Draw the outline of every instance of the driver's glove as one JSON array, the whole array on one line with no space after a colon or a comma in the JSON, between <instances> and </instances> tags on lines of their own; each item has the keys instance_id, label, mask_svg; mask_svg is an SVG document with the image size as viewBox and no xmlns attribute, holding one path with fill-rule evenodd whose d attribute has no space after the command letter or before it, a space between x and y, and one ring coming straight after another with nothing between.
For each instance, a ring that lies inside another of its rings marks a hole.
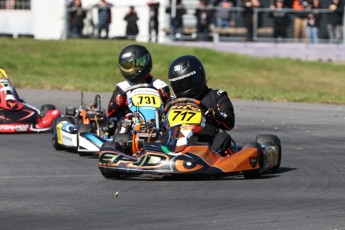
<instances>
[{"instance_id":1,"label":"driver's glove","mask_svg":"<svg viewBox=\"0 0 345 230\"><path fill-rule=\"evenodd\" d=\"M127 97L124 95L118 94L120 95L117 95L115 99L116 105L118 105L120 107L124 107L126 105L126 101Z\"/></svg>"},{"instance_id":2,"label":"driver's glove","mask_svg":"<svg viewBox=\"0 0 345 230\"><path fill-rule=\"evenodd\" d=\"M206 118L209 119L213 120L217 118L218 111L215 109L209 108L205 113Z\"/></svg>"}]
</instances>

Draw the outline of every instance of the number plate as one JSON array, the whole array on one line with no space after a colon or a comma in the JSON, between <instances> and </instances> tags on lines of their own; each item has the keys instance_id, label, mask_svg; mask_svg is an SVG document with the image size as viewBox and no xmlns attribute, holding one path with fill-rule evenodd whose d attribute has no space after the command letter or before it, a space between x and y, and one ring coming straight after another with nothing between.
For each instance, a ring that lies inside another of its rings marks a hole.
<instances>
[{"instance_id":1,"label":"number plate","mask_svg":"<svg viewBox=\"0 0 345 230\"><path fill-rule=\"evenodd\" d=\"M169 120L170 127L181 124L182 125L187 125L200 124L202 120L202 114L200 109L199 108L191 110L192 109L175 109L173 106L172 109L170 109L168 116L168 122Z\"/></svg>"},{"instance_id":2,"label":"number plate","mask_svg":"<svg viewBox=\"0 0 345 230\"><path fill-rule=\"evenodd\" d=\"M150 94L135 94L137 95L133 95L132 99L133 105L138 106L148 106L158 108L160 108L161 104L162 104L161 99L159 96Z\"/></svg>"}]
</instances>

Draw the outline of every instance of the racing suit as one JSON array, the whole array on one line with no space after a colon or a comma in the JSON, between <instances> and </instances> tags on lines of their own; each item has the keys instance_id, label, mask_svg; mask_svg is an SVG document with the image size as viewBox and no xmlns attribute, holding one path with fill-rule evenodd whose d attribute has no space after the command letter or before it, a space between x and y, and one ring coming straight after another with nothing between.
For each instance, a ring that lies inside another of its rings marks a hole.
<instances>
[{"instance_id":1,"label":"racing suit","mask_svg":"<svg viewBox=\"0 0 345 230\"><path fill-rule=\"evenodd\" d=\"M123 95L126 90L131 86L128 81L122 81L116 85L115 89L109 103L108 108L108 118L114 122L115 126L114 128L110 128L109 130L109 134L114 134L116 126L117 123L118 127L122 124L118 121L122 120L128 113L132 112L128 108L127 104L123 106L119 106L116 102L116 100L119 95ZM161 97L164 104L166 104L167 101L170 97L170 90L168 85L163 81L159 79L156 79L151 76L145 78L143 83L151 84L153 87L157 89L160 94Z\"/></svg>"},{"instance_id":2,"label":"racing suit","mask_svg":"<svg viewBox=\"0 0 345 230\"><path fill-rule=\"evenodd\" d=\"M219 129L228 130L233 129L235 122L235 116L233 106L226 92L224 91L207 88L203 94L197 99L208 108L213 109L214 113L213 118L207 119L205 128L202 129L198 134L198 141L203 142L208 142L210 145L212 150L222 155L227 155L231 153L230 146L231 148L231 136L226 132L219 132Z\"/></svg>"}]
</instances>

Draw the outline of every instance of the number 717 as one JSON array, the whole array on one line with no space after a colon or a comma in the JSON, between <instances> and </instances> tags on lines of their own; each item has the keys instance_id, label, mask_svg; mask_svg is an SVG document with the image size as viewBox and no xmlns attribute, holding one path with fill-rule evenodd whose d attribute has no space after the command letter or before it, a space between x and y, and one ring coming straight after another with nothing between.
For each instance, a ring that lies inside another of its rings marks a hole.
<instances>
[{"instance_id":1,"label":"number 717","mask_svg":"<svg viewBox=\"0 0 345 230\"><path fill-rule=\"evenodd\" d=\"M174 121L179 115L182 116L181 121L184 121L186 118L186 121L190 121L190 119L197 113L193 112L185 111L186 112L178 111L173 111L176 115L174 116L172 120ZM188 115L190 116L187 116Z\"/></svg>"}]
</instances>

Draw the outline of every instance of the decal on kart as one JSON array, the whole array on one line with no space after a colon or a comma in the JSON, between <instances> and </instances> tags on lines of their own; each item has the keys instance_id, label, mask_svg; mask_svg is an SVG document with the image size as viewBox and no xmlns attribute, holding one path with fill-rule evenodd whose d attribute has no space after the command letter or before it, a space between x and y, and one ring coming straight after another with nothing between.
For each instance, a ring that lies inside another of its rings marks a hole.
<instances>
[{"instance_id":1,"label":"decal on kart","mask_svg":"<svg viewBox=\"0 0 345 230\"><path fill-rule=\"evenodd\" d=\"M181 173L200 172L204 171L208 173L222 173L223 171L217 167L213 167L206 162L206 160L201 158L201 157L191 153L182 154L174 155L174 156L163 153L151 152L144 154L138 157L131 157L116 151L105 151L105 153L100 152L100 161L99 166L101 167L116 168L124 170L139 171L143 171L156 170L173 173L179 172Z\"/></svg>"},{"instance_id":2,"label":"decal on kart","mask_svg":"<svg viewBox=\"0 0 345 230\"><path fill-rule=\"evenodd\" d=\"M154 169L159 168L165 165L169 159L168 155L157 153L153 153L155 154L150 153L150 155L146 154L143 155L139 157L135 157L131 158L126 156L122 154L117 154L117 152L109 153L108 151L108 153L101 155L100 162L108 166L118 167L118 166L122 165L126 168L131 168L150 169Z\"/></svg>"},{"instance_id":3,"label":"decal on kart","mask_svg":"<svg viewBox=\"0 0 345 230\"><path fill-rule=\"evenodd\" d=\"M35 115L35 112L33 111L27 110L25 109L21 110L27 112L27 115L23 117L20 119L19 120L19 121L24 120L30 117Z\"/></svg>"},{"instance_id":4,"label":"decal on kart","mask_svg":"<svg viewBox=\"0 0 345 230\"><path fill-rule=\"evenodd\" d=\"M138 88L129 93L128 98L130 99L129 102L129 107L133 106L138 107L147 107L160 108L162 105L162 101L160 96L157 90L148 88Z\"/></svg>"},{"instance_id":5,"label":"decal on kart","mask_svg":"<svg viewBox=\"0 0 345 230\"><path fill-rule=\"evenodd\" d=\"M62 128L64 125L64 123L62 122L60 123L56 126L56 128L57 140L59 144L63 144L63 139Z\"/></svg>"},{"instance_id":6,"label":"decal on kart","mask_svg":"<svg viewBox=\"0 0 345 230\"><path fill-rule=\"evenodd\" d=\"M15 124L9 125L5 124L7 125L0 125L0 132L25 132L30 131L29 127L31 126L28 124Z\"/></svg>"}]
</instances>

